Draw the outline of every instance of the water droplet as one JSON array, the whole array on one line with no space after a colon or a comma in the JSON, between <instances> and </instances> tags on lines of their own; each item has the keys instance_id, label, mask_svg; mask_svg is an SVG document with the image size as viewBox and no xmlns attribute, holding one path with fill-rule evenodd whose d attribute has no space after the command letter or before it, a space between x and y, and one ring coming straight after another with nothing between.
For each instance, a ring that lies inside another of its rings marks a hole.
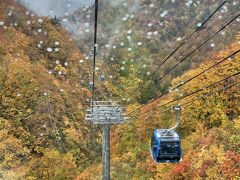
<instances>
[{"instance_id":1,"label":"water droplet","mask_svg":"<svg viewBox=\"0 0 240 180\"><path fill-rule=\"evenodd\" d=\"M48 53L49 52L52 52L53 50L53 49L49 47L50 48L47 48Z\"/></svg>"},{"instance_id":2,"label":"water droplet","mask_svg":"<svg viewBox=\"0 0 240 180\"><path fill-rule=\"evenodd\" d=\"M152 8L154 7L154 4L150 4L149 7Z\"/></svg>"},{"instance_id":3,"label":"water droplet","mask_svg":"<svg viewBox=\"0 0 240 180\"><path fill-rule=\"evenodd\" d=\"M211 47L215 47L215 44L213 43L210 44Z\"/></svg>"},{"instance_id":4,"label":"water droplet","mask_svg":"<svg viewBox=\"0 0 240 180\"><path fill-rule=\"evenodd\" d=\"M12 16L13 12L11 10L8 12L8 16Z\"/></svg>"},{"instance_id":5,"label":"water droplet","mask_svg":"<svg viewBox=\"0 0 240 180\"><path fill-rule=\"evenodd\" d=\"M223 31L222 30L221 35L225 35L226 33L227 32Z\"/></svg>"},{"instance_id":6,"label":"water droplet","mask_svg":"<svg viewBox=\"0 0 240 180\"><path fill-rule=\"evenodd\" d=\"M62 20L64 23L68 22L68 19L67 18L63 18Z\"/></svg>"},{"instance_id":7,"label":"water droplet","mask_svg":"<svg viewBox=\"0 0 240 180\"><path fill-rule=\"evenodd\" d=\"M148 27L152 27L152 23L150 23L149 22Z\"/></svg>"},{"instance_id":8,"label":"water droplet","mask_svg":"<svg viewBox=\"0 0 240 180\"><path fill-rule=\"evenodd\" d=\"M128 30L127 33L130 34L132 33L132 30Z\"/></svg>"},{"instance_id":9,"label":"water droplet","mask_svg":"<svg viewBox=\"0 0 240 180\"><path fill-rule=\"evenodd\" d=\"M168 13L168 11L166 9L164 12L160 14L160 18L161 16L162 18L166 16Z\"/></svg>"},{"instance_id":10,"label":"water droplet","mask_svg":"<svg viewBox=\"0 0 240 180\"><path fill-rule=\"evenodd\" d=\"M128 18L127 17L123 17L122 19L123 21L127 21Z\"/></svg>"},{"instance_id":11,"label":"water droplet","mask_svg":"<svg viewBox=\"0 0 240 180\"><path fill-rule=\"evenodd\" d=\"M177 41L181 41L182 39L182 37L178 37L177 40Z\"/></svg>"},{"instance_id":12,"label":"water droplet","mask_svg":"<svg viewBox=\"0 0 240 180\"><path fill-rule=\"evenodd\" d=\"M56 46L59 46L60 44L57 40L55 43Z\"/></svg>"},{"instance_id":13,"label":"water droplet","mask_svg":"<svg viewBox=\"0 0 240 180\"><path fill-rule=\"evenodd\" d=\"M197 22L197 27L201 27L202 25L202 23L200 21L198 24Z\"/></svg>"},{"instance_id":14,"label":"water droplet","mask_svg":"<svg viewBox=\"0 0 240 180\"><path fill-rule=\"evenodd\" d=\"M152 35L152 32L147 32L147 35L150 36Z\"/></svg>"},{"instance_id":15,"label":"water droplet","mask_svg":"<svg viewBox=\"0 0 240 180\"><path fill-rule=\"evenodd\" d=\"M38 21L38 23L43 23L43 19L39 18Z\"/></svg>"}]
</instances>

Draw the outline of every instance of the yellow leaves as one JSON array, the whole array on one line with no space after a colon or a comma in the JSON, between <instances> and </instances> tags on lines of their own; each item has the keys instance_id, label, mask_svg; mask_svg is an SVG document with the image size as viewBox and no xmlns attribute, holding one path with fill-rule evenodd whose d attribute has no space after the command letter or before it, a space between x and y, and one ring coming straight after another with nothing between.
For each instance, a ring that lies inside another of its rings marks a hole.
<instances>
[{"instance_id":1,"label":"yellow leaves","mask_svg":"<svg viewBox=\"0 0 240 180\"><path fill-rule=\"evenodd\" d=\"M88 168L85 169L82 173L77 176L76 180L99 180L103 179L101 177L101 173L102 169L101 168L101 164L94 164Z\"/></svg>"},{"instance_id":2,"label":"yellow leaves","mask_svg":"<svg viewBox=\"0 0 240 180\"><path fill-rule=\"evenodd\" d=\"M64 67L62 65L59 65L55 66L54 70L56 73L60 72L63 74L61 75L66 75L68 72L68 70Z\"/></svg>"},{"instance_id":3,"label":"yellow leaves","mask_svg":"<svg viewBox=\"0 0 240 180\"><path fill-rule=\"evenodd\" d=\"M62 154L59 152L55 150L51 149L46 149L42 158L37 159L33 159L32 164L32 173L30 174L34 174L37 178L38 177L42 179L47 179L51 178L56 179L75 178L76 174L76 170L77 166L74 161L76 160L73 157L70 153Z\"/></svg>"},{"instance_id":4,"label":"yellow leaves","mask_svg":"<svg viewBox=\"0 0 240 180\"><path fill-rule=\"evenodd\" d=\"M3 41L1 46L3 47L4 45L5 50L11 53L19 53L24 54L25 47L26 48L29 44L30 40L26 35L21 33L14 28L8 28L4 33Z\"/></svg>"},{"instance_id":5,"label":"yellow leaves","mask_svg":"<svg viewBox=\"0 0 240 180\"><path fill-rule=\"evenodd\" d=\"M83 138L79 132L79 130L78 132L75 128L71 127L73 128L69 128L65 130L66 134L66 137L68 142L73 142L71 141L79 142L82 138L83 140Z\"/></svg>"},{"instance_id":6,"label":"yellow leaves","mask_svg":"<svg viewBox=\"0 0 240 180\"><path fill-rule=\"evenodd\" d=\"M11 136L12 130L10 134L10 127L8 121L0 118L0 144L0 154L1 160L0 165L0 169L8 168L8 170L1 172L4 178L9 179L10 177L10 179L14 177L18 178L22 177L25 173L26 169L23 171L14 170L14 168L21 166L21 157L26 157L29 153L29 152L23 145L21 141L12 135Z\"/></svg>"}]
</instances>

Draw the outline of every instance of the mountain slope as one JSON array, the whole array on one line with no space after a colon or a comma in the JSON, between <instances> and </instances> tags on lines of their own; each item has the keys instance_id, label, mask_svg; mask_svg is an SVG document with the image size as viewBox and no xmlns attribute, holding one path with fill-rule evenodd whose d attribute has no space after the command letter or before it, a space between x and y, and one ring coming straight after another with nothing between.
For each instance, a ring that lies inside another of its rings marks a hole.
<instances>
[{"instance_id":1,"label":"mountain slope","mask_svg":"<svg viewBox=\"0 0 240 180\"><path fill-rule=\"evenodd\" d=\"M202 179L234 179L239 177L239 153L240 126L239 122L240 106L239 92L240 75L238 74L200 92L182 100L176 101L175 104L179 103L182 104L182 120L179 132L182 138L182 143L184 155L182 163L176 164L155 164L151 158L149 151L151 135L152 131L157 128L166 128L171 127L175 120L175 114L169 109L174 103L142 115L136 119L132 119L125 124L113 127L111 133L111 168L111 177L114 179ZM150 105L142 108L140 112L143 113L148 111L155 107L188 94L227 77L240 72L240 53L205 73L177 90L171 93L166 97L160 99L155 106ZM239 40L239 34L234 43L229 46L226 46L223 50L204 60L200 67L186 72L181 76L172 80L172 88L206 69L215 63L240 49ZM77 179L101 179L101 164L94 164L86 169Z\"/></svg>"},{"instance_id":2,"label":"mountain slope","mask_svg":"<svg viewBox=\"0 0 240 180\"><path fill-rule=\"evenodd\" d=\"M5 24L0 26L0 106L0 120L1 118L0 133L3 135L1 141L1 156L0 167L1 177L6 179L31 177L40 178L46 178L50 176L57 178L75 177L78 169L96 160L94 152L89 155L88 148L93 146L90 139L91 129L91 125L84 122L84 115L86 100L90 98L90 93L87 86L87 77L89 69L87 63L78 63L82 59L82 55L76 45L68 34L62 27L54 25L50 19L37 17L34 13L27 10L13 1L0 1L1 12L0 19ZM49 165L53 167L56 163L57 158L59 160L57 169L48 169Z\"/></svg>"}]
</instances>

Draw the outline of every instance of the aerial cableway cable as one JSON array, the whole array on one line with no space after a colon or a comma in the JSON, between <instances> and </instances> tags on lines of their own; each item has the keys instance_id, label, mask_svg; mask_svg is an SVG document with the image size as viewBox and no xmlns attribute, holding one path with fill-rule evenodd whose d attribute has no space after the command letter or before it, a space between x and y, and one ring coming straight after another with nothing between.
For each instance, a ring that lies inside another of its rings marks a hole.
<instances>
[{"instance_id":1,"label":"aerial cableway cable","mask_svg":"<svg viewBox=\"0 0 240 180\"><path fill-rule=\"evenodd\" d=\"M206 44L208 42L220 32L230 24L236 19L240 16L240 14L237 15L237 16L224 26L217 32L211 37L208 39L203 43L199 46L193 51L189 54L183 59L180 61L182 62L177 65L177 66L187 59L189 57L200 48ZM203 25L204 25L216 14L227 1L225 3L225 1L219 6L218 7L207 19L206 19L198 29L199 31L199 28L203 27ZM184 39L184 44L182 46L185 44L187 40L189 40L191 37L190 36L194 36L192 35L196 32L195 31L188 37L185 41ZM177 49L173 51L172 55L169 55L169 58L167 58L165 62L181 47L181 44L180 47ZM156 82L152 84L150 88L151 88L160 81L163 77L161 79ZM133 91L134 93L140 88L141 88L141 85ZM143 90L140 91L142 92L147 89L145 88L143 88ZM129 95L134 96L136 95L132 93ZM174 68L172 69L170 70L172 71L174 69L176 69ZM147 103L148 105L151 101ZM150 79L152 77L151 75ZM156 71L155 74L157 71L156 69ZM165 78L165 75L164 76Z\"/></svg>"},{"instance_id":2,"label":"aerial cableway cable","mask_svg":"<svg viewBox=\"0 0 240 180\"><path fill-rule=\"evenodd\" d=\"M165 77L169 74L176 68L186 60L198 50L204 46L206 44L224 29L230 25L235 20L240 17L240 13L238 14L225 25L222 27L209 38L205 41L192 51L186 56L183 58L175 65L168 71L155 82L149 87L151 88L155 85L157 84ZM147 88L143 88L143 92L145 89Z\"/></svg>"},{"instance_id":3,"label":"aerial cableway cable","mask_svg":"<svg viewBox=\"0 0 240 180\"><path fill-rule=\"evenodd\" d=\"M223 1L217 8L216 8L214 12L211 13L209 17L207 17L205 21L200 25L202 26L197 27L193 32L182 41L183 42L179 44L176 49L174 49L160 65L148 76L146 80L150 80L153 75L156 74L157 71L172 57L181 47L185 45L188 40L197 32L203 28L201 27L205 27L204 26L217 12L225 5L228 0ZM143 83L139 85L133 92L134 93L141 88L144 83Z\"/></svg>"},{"instance_id":4,"label":"aerial cableway cable","mask_svg":"<svg viewBox=\"0 0 240 180\"><path fill-rule=\"evenodd\" d=\"M199 49L209 42L212 39L218 34L232 23L238 18L240 17L240 13L238 13L235 17L231 19L228 23L223 26L216 32L201 44L192 51L186 56L179 61L181 62L179 62L167 72L156 81L158 82L154 82L150 87L151 88L159 82L166 76L171 72L178 66L193 54ZM157 100L159 98L157 97L150 101L145 104L141 105L140 107L135 110L131 111L132 112L127 113L127 115L131 114L135 112L141 108L151 103L152 102ZM145 88L144 88L140 91L143 92L147 89ZM188 83L190 81L189 79Z\"/></svg>"},{"instance_id":5,"label":"aerial cableway cable","mask_svg":"<svg viewBox=\"0 0 240 180\"><path fill-rule=\"evenodd\" d=\"M92 109L93 107L93 103L95 96L94 98L95 88L95 76L96 66L96 62L97 46L97 37L98 21L98 0L95 0L95 14L94 29L94 47L93 62L93 67L92 71L93 69L92 81L93 85L92 83Z\"/></svg>"},{"instance_id":6,"label":"aerial cableway cable","mask_svg":"<svg viewBox=\"0 0 240 180\"><path fill-rule=\"evenodd\" d=\"M198 93L204 90L214 86L215 85L225 81L231 78L240 74L240 70L239 72L233 74L227 77L215 82L211 83L211 84L198 89L197 90L185 95L181 97L179 97L161 105L151 109L151 110L144 112L140 114L139 115L139 116L147 113L160 108L170 104L177 101L181 100L193 95ZM128 115L131 113L127 114Z\"/></svg>"},{"instance_id":7,"label":"aerial cableway cable","mask_svg":"<svg viewBox=\"0 0 240 180\"><path fill-rule=\"evenodd\" d=\"M167 57L147 78L147 80L150 80L153 75L156 74L157 71L172 57L181 47L185 45L188 40L197 32L201 30L212 17L226 4L228 0L225 0L206 18L202 24L198 27L189 35L177 46L177 48L172 51ZM144 84L145 83L141 83L133 92L133 93L140 89ZM107 67L111 62L110 60L104 67Z\"/></svg>"},{"instance_id":8,"label":"aerial cableway cable","mask_svg":"<svg viewBox=\"0 0 240 180\"><path fill-rule=\"evenodd\" d=\"M186 108L190 106L190 105L187 104L191 104L201 98L204 98L213 94L221 92L229 89L240 84L240 80L239 82L236 82L229 85L220 89L205 95L195 98L190 101L186 102L180 105L184 106L184 108ZM239 92L239 89L238 90Z\"/></svg>"},{"instance_id":9,"label":"aerial cableway cable","mask_svg":"<svg viewBox=\"0 0 240 180\"><path fill-rule=\"evenodd\" d=\"M240 49L236 51L230 55L221 60L209 67L205 69L199 73L192 77L182 83L171 89L171 91L175 90L183 86L193 80L200 76L206 72L210 70L215 67L224 62L230 58L234 57L236 54L240 53ZM144 104L135 110L134 110L128 114L131 114L135 112L145 106L151 103L156 101L160 98L169 93L171 92L168 91L164 93L154 99L150 101L145 104Z\"/></svg>"},{"instance_id":10,"label":"aerial cableway cable","mask_svg":"<svg viewBox=\"0 0 240 180\"><path fill-rule=\"evenodd\" d=\"M166 76L170 73L183 62L193 54L199 49L202 47L212 39L220 32L228 26L235 20L240 17L240 13L232 19L230 20L232 21L230 21L220 29L209 38L201 44L195 49L185 57L182 59L174 66L167 72L161 77L153 84L152 85L152 86L157 84L159 82Z\"/></svg>"},{"instance_id":11,"label":"aerial cableway cable","mask_svg":"<svg viewBox=\"0 0 240 180\"><path fill-rule=\"evenodd\" d=\"M166 76L171 72L178 66L183 62L189 57L193 54L199 49L202 47L213 38L220 32L231 24L235 20L240 17L240 13L238 14L225 25L221 28L209 38L201 44L185 57L167 72L162 76L155 82L149 87L151 88L159 82ZM145 104L144 104L139 108L141 108L146 105L154 101L156 101L156 98L150 101ZM146 89L147 88L142 88L144 89L140 92L144 92ZM130 114L131 114L137 110L135 110L129 113Z\"/></svg>"},{"instance_id":12,"label":"aerial cableway cable","mask_svg":"<svg viewBox=\"0 0 240 180\"><path fill-rule=\"evenodd\" d=\"M188 105L189 104L190 104L196 101L201 98L204 98L213 94L217 93L222 92L231 88L235 86L240 85L240 82L236 82L227 86L212 92L204 95L202 96L200 96L189 101L185 103L183 103L182 102L181 107L184 107L185 109L191 105ZM144 112L138 115L140 116L152 111L156 110L161 108L162 107L157 107L155 108L154 108L146 112ZM172 110L172 107L161 111L163 113L170 112L168 111ZM132 119L135 117L133 116L128 119ZM188 106L186 106L187 104Z\"/></svg>"},{"instance_id":13,"label":"aerial cableway cable","mask_svg":"<svg viewBox=\"0 0 240 180\"><path fill-rule=\"evenodd\" d=\"M92 113L93 115L94 107L95 91L95 80L96 68L96 64L97 48L97 38L98 22L98 6L99 8L98 0L95 0L95 11L94 28L94 40L93 59L92 72L93 70L92 77L92 90L91 88L92 92L92 104L91 102L92 109ZM94 148L96 153L98 153L99 149L97 145L96 144L96 139L94 135L94 132L96 132L96 127L94 124L94 128L92 134L91 132L92 136L91 137L94 142L93 145L94 143Z\"/></svg>"}]
</instances>

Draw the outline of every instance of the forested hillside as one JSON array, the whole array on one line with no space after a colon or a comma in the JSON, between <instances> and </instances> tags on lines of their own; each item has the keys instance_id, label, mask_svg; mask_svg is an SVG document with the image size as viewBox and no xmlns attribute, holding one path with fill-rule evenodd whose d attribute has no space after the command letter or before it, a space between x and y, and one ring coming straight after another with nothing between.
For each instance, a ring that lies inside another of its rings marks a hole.
<instances>
[{"instance_id":1,"label":"forested hillside","mask_svg":"<svg viewBox=\"0 0 240 180\"><path fill-rule=\"evenodd\" d=\"M128 118L124 124L111 127L111 179L240 179L240 93L239 89L240 77L240 19L239 15L240 5L239 1L229 1L202 26L201 25L217 8L222 3L218 1L153 1L148 0L115 2L104 0L100 2L99 11L96 78L96 99L101 100L116 100L123 104ZM93 36L94 6L90 5L62 18L41 17L14 0L0 0L0 179L101 179L101 137L100 128L84 120L86 108L90 107L92 95L89 84L92 80ZM177 164L157 164L153 162L149 152L152 131L157 128L168 128L175 123L175 115L172 106L180 103L182 107L182 122L178 132L181 136L184 155L183 161ZM166 59L182 42L184 44L170 58ZM170 70L178 63L180 64L172 71ZM104 75L104 82L99 78Z\"/></svg>"},{"instance_id":2,"label":"forested hillside","mask_svg":"<svg viewBox=\"0 0 240 180\"><path fill-rule=\"evenodd\" d=\"M57 179L66 177L73 178L77 175L77 171L96 160L93 155L89 153L88 149L92 147L91 134L91 126L84 121L84 106L91 96L85 81L87 77L89 69L87 62L80 61L83 57L72 39L62 27L51 22L51 19L38 17L32 12L31 12L12 1L0 1L0 20L2 24L0 27L0 75L0 135L1 133L0 148L1 153L0 170L1 178L8 179L23 179L27 178L32 179L38 178L49 179L47 178Z\"/></svg>"},{"instance_id":3,"label":"forested hillside","mask_svg":"<svg viewBox=\"0 0 240 180\"><path fill-rule=\"evenodd\" d=\"M111 134L112 139L111 144L112 157L111 161L112 165L112 174L113 179L202 179L236 179L240 176L239 171L239 137L240 128L239 119L240 103L239 88L240 56L239 54L231 58L229 58L217 67L213 68L208 72L187 84L182 88L161 99L157 104L160 105L192 93L199 89L203 88L203 91L188 97L187 99L175 101L183 105L182 121L181 126L179 131L182 137L184 156L183 161L177 165L164 164L158 165L153 162L149 152L150 140L152 131L157 127L162 128L169 128L175 121L175 115L171 110L171 104L150 112L147 112L155 106L150 105L141 110L144 114L133 121L128 121L124 126L118 126L113 128ZM239 34L235 43L225 47L223 50L204 60L200 67L185 73L181 76L172 80L172 87L173 87L202 72L216 63L240 49L239 40ZM95 179L100 179L101 169L100 163L87 169L79 177L79 179ZM220 82L213 85L213 82Z\"/></svg>"},{"instance_id":4,"label":"forested hillside","mask_svg":"<svg viewBox=\"0 0 240 180\"><path fill-rule=\"evenodd\" d=\"M201 62L205 58L220 50L233 41L239 28L239 18L213 37L203 46L195 51L182 63L176 68L174 72L169 73L161 83L156 83L158 79L171 69L173 65L194 50L230 21L239 12L240 4L234 1L227 3L206 22L202 28L198 28L217 8L223 2L215 1L132 1L116 1L115 3L107 0L102 0L99 4L98 33L98 65L104 64L99 71L104 71L109 83L116 87L119 93L110 92L111 96L118 100L124 100L129 98L131 88L127 88L127 83L121 81L133 77L136 86L143 81L146 89L154 82L154 86L149 91L137 94L138 102L145 103L160 93L165 92L171 83L172 79L180 75L185 71L192 68L196 68ZM87 7L81 9L67 19L63 19L65 26L70 28L74 38L77 39L78 45L82 51L86 52L86 58L92 58L93 51L93 36L94 6ZM189 42L177 50L169 59L150 79L148 78L154 71L186 38ZM116 69L116 73L112 73L112 69ZM191 37L189 36L196 31ZM102 87L102 83L98 86ZM101 91L98 96L101 96ZM120 85L119 80L122 82Z\"/></svg>"}]
</instances>

